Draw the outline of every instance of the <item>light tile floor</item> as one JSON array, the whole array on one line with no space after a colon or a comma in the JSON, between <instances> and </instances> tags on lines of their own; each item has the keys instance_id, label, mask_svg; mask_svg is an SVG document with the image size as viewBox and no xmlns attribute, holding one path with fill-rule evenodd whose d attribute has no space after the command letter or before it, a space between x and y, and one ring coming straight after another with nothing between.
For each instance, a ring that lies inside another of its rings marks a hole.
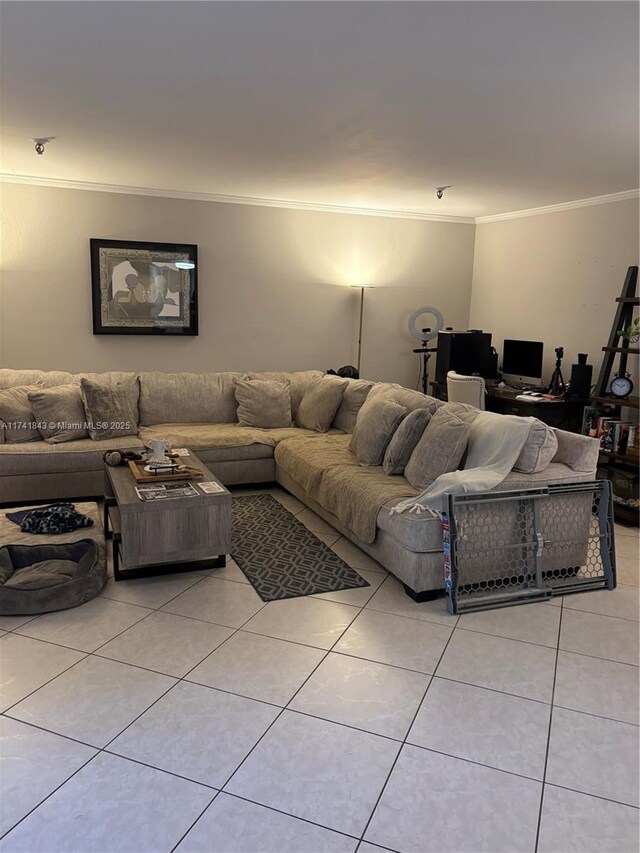
<instances>
[{"instance_id":1,"label":"light tile floor","mask_svg":"<svg viewBox=\"0 0 640 853\"><path fill-rule=\"evenodd\" d=\"M419 853L461 851L496 853L636 852L638 843L638 531L617 528L618 590L572 596L554 602L455 617L447 616L443 601L415 604L385 570L291 497L273 490L274 495L371 584L365 589L263 604L232 560L224 570L108 584L100 598L76 610L34 618L0 619L0 851L46 853L201 851L205 853Z\"/></svg>"}]
</instances>

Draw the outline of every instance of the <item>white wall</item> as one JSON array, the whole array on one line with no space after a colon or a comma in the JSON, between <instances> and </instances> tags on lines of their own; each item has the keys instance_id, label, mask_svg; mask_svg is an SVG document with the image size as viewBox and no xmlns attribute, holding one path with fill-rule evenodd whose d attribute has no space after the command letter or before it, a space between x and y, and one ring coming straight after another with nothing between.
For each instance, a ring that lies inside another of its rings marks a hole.
<instances>
[{"instance_id":1,"label":"white wall","mask_svg":"<svg viewBox=\"0 0 640 853\"><path fill-rule=\"evenodd\" d=\"M416 344L405 331L409 314L422 305L435 305L443 312L447 325L465 328L469 317L475 227L471 225L314 212L8 184L2 184L2 280L0 284L0 366L71 370L223 370L328 368L356 362L358 292L343 285L361 282L378 285L367 293L362 373L366 376L416 386L419 361L410 351ZM200 336L195 338L168 338L133 336L92 336L89 237L194 243L199 247Z\"/></svg>"},{"instance_id":2,"label":"white wall","mask_svg":"<svg viewBox=\"0 0 640 853\"><path fill-rule=\"evenodd\" d=\"M555 362L554 347L563 346L565 350L563 369L565 380L569 380L571 364L576 361L578 352L586 352L594 369L594 383L602 357L601 347L607 344L616 308L615 298L620 295L628 266L638 264L639 221L637 199L618 202L477 225L470 325L493 333L494 344L501 354L503 338L542 340L545 345L545 379L549 381Z\"/></svg>"}]
</instances>

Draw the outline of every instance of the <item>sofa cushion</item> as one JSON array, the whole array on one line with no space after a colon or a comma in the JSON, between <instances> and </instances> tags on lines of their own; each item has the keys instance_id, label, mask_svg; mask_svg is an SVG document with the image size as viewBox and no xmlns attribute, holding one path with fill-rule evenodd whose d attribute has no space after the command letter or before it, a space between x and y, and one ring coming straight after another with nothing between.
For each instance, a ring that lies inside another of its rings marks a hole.
<instances>
[{"instance_id":1,"label":"sofa cushion","mask_svg":"<svg viewBox=\"0 0 640 853\"><path fill-rule=\"evenodd\" d=\"M68 384L73 381L72 374L62 371L47 371L36 369L15 369L5 368L0 370L0 388L8 388L18 386L37 384L46 387L53 387L59 385Z\"/></svg>"},{"instance_id":2,"label":"sofa cushion","mask_svg":"<svg viewBox=\"0 0 640 853\"><path fill-rule=\"evenodd\" d=\"M398 404L403 406L410 412L418 408L423 408L428 410L432 414L439 408L445 404L442 401L414 390L406 388L395 383L377 383L371 391L367 398L367 402L372 402L381 397L392 400Z\"/></svg>"},{"instance_id":3,"label":"sofa cushion","mask_svg":"<svg viewBox=\"0 0 640 853\"><path fill-rule=\"evenodd\" d=\"M231 423L236 421L235 379L245 377L240 373L140 373L140 424L147 426L166 422L169 414L174 423Z\"/></svg>"},{"instance_id":4,"label":"sofa cushion","mask_svg":"<svg viewBox=\"0 0 640 853\"><path fill-rule=\"evenodd\" d=\"M555 456L558 449L558 441L555 430L535 418L526 442L512 470L522 473L531 474L544 471Z\"/></svg>"},{"instance_id":5,"label":"sofa cushion","mask_svg":"<svg viewBox=\"0 0 640 853\"><path fill-rule=\"evenodd\" d=\"M288 372L282 371L248 372L248 379L268 379L285 380L289 381L290 387L292 419L295 421L297 415L299 404L307 390L312 384L323 376L322 370L305 370L303 371Z\"/></svg>"},{"instance_id":6,"label":"sofa cushion","mask_svg":"<svg viewBox=\"0 0 640 853\"><path fill-rule=\"evenodd\" d=\"M280 442L275 449L275 459L278 466L282 470L308 493L315 495L324 474L331 468L345 466L358 467L355 457L348 449L349 435L322 434L312 433L314 440L288 440Z\"/></svg>"},{"instance_id":7,"label":"sofa cushion","mask_svg":"<svg viewBox=\"0 0 640 853\"><path fill-rule=\"evenodd\" d=\"M4 476L38 474L58 474L101 470L103 466L103 455L107 450L120 449L129 449L142 450L143 444L137 437L130 436L125 438L115 438L102 441L96 441L87 437L76 441L56 444L50 444L46 442L34 442L22 444L0 445L0 470Z\"/></svg>"},{"instance_id":8,"label":"sofa cushion","mask_svg":"<svg viewBox=\"0 0 640 853\"><path fill-rule=\"evenodd\" d=\"M159 424L153 426L140 428L140 439L146 443L159 438L169 440L173 448L186 447L198 453L202 450L208 451L207 459L221 461L248 459L269 458L273 457L274 447L281 442L291 438L308 437L317 437L317 433L295 427L265 430L251 427L243 427L237 424Z\"/></svg>"},{"instance_id":9,"label":"sofa cushion","mask_svg":"<svg viewBox=\"0 0 640 853\"><path fill-rule=\"evenodd\" d=\"M15 386L0 391L0 427L4 441L8 443L21 443L42 440L42 435L35 425L35 420L28 394L41 389L40 385L35 385Z\"/></svg>"},{"instance_id":10,"label":"sofa cushion","mask_svg":"<svg viewBox=\"0 0 640 853\"><path fill-rule=\"evenodd\" d=\"M331 425L342 401L348 380L332 376L326 376L314 382L308 389L300 402L296 417L296 422L298 426L320 432L327 432Z\"/></svg>"},{"instance_id":11,"label":"sofa cushion","mask_svg":"<svg viewBox=\"0 0 640 853\"><path fill-rule=\"evenodd\" d=\"M235 396L238 404L237 417L240 426L262 428L266 429L288 427L292 427L290 387L288 380L258 379L253 380L245 379L237 379L235 383Z\"/></svg>"},{"instance_id":12,"label":"sofa cushion","mask_svg":"<svg viewBox=\"0 0 640 853\"><path fill-rule=\"evenodd\" d=\"M89 436L86 423L86 417L79 386L74 384L68 384L45 389L39 389L28 394L28 398L39 430L45 441L50 444L58 444L83 439Z\"/></svg>"},{"instance_id":13,"label":"sofa cushion","mask_svg":"<svg viewBox=\"0 0 640 853\"><path fill-rule=\"evenodd\" d=\"M385 453L383 463L383 469L386 475L402 475L409 460L431 417L429 411L425 409L416 409L405 417L400 424L391 439Z\"/></svg>"},{"instance_id":14,"label":"sofa cushion","mask_svg":"<svg viewBox=\"0 0 640 853\"><path fill-rule=\"evenodd\" d=\"M390 400L404 407L409 413L419 408L426 409L431 415L445 403L434 398L393 383L377 383L371 390L359 412L359 416L380 399ZM355 453L357 448L357 421L353 432L350 447L351 451Z\"/></svg>"},{"instance_id":15,"label":"sofa cushion","mask_svg":"<svg viewBox=\"0 0 640 853\"><path fill-rule=\"evenodd\" d=\"M448 402L443 404L442 408L456 415L459 419L471 424L477 417L480 414L481 410L476 407L469 404L456 402Z\"/></svg>"},{"instance_id":16,"label":"sofa cushion","mask_svg":"<svg viewBox=\"0 0 640 853\"><path fill-rule=\"evenodd\" d=\"M390 400L380 399L365 410L363 408L357 419L357 437L356 456L359 466L381 466L387 447L406 412L404 407Z\"/></svg>"},{"instance_id":17,"label":"sofa cushion","mask_svg":"<svg viewBox=\"0 0 640 853\"><path fill-rule=\"evenodd\" d=\"M98 440L138 434L137 419L137 401L139 386L138 379L117 382L110 384L93 381L83 377L80 383L81 395L88 423L89 434L92 439ZM136 401L135 408L133 402L134 398Z\"/></svg>"},{"instance_id":18,"label":"sofa cushion","mask_svg":"<svg viewBox=\"0 0 640 853\"><path fill-rule=\"evenodd\" d=\"M377 525L379 529L384 531L405 548L410 551L417 553L442 552L442 540L441 521L439 517L429 512L415 513L411 512L397 513L391 513L390 509L399 502L398 497L386 502L379 512L377 518ZM444 564L443 566L443 583L444 581Z\"/></svg>"},{"instance_id":19,"label":"sofa cushion","mask_svg":"<svg viewBox=\"0 0 640 853\"><path fill-rule=\"evenodd\" d=\"M432 483L441 475L456 470L465 452L470 430L470 424L462 420L444 406L433 415L414 451L405 469L405 476L409 483L417 488L423 489Z\"/></svg>"},{"instance_id":20,"label":"sofa cushion","mask_svg":"<svg viewBox=\"0 0 640 853\"><path fill-rule=\"evenodd\" d=\"M369 393L374 386L373 382L362 380L347 379L347 383L342 400L334 419L333 426L347 433L352 433L355 427L357 416Z\"/></svg>"},{"instance_id":21,"label":"sofa cushion","mask_svg":"<svg viewBox=\"0 0 640 853\"><path fill-rule=\"evenodd\" d=\"M403 477L388 477L381 467L341 466L328 469L323 476L317 493L310 495L323 509L332 514L360 540L365 543L372 543L375 539L377 531L377 518L381 507L388 499L415 496L417 492Z\"/></svg>"}]
</instances>

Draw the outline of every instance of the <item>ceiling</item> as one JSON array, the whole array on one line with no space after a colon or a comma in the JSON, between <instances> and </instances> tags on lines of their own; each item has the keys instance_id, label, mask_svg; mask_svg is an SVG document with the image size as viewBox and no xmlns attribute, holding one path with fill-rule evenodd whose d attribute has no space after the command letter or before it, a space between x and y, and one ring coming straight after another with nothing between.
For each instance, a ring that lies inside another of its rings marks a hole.
<instances>
[{"instance_id":1,"label":"ceiling","mask_svg":"<svg viewBox=\"0 0 640 853\"><path fill-rule=\"evenodd\" d=\"M634 2L556 2L2 2L1 16L2 171L10 174L158 189L453 216L478 217L621 192L638 187L638 4ZM56 136L43 156L36 156L29 137ZM442 201L436 201L434 186L452 184Z\"/></svg>"}]
</instances>

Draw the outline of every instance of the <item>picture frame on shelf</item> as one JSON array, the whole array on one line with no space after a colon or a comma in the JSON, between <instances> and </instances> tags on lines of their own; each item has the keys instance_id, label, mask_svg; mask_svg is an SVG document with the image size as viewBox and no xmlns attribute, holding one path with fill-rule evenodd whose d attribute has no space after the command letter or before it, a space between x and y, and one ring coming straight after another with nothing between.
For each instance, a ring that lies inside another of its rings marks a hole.
<instances>
[{"instance_id":1,"label":"picture frame on shelf","mask_svg":"<svg viewBox=\"0 0 640 853\"><path fill-rule=\"evenodd\" d=\"M189 244L146 242L90 238L93 323L93 335L153 335L198 336L198 276L197 245Z\"/></svg>"}]
</instances>

